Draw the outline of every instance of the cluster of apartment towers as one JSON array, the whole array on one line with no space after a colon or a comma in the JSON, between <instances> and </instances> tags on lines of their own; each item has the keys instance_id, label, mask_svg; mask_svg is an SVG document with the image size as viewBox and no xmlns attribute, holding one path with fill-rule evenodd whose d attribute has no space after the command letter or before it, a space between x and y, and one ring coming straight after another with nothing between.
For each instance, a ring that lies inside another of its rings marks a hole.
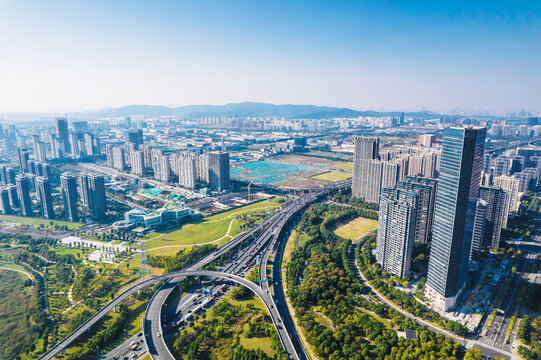
<instances>
[{"instance_id":1,"label":"cluster of apartment towers","mask_svg":"<svg viewBox=\"0 0 541 360\"><path fill-rule=\"evenodd\" d=\"M182 152L167 154L163 148L155 148L143 144L143 134L141 129L134 129L127 132L125 144L115 146L111 144L106 145L107 166L123 172L130 168L131 173L142 177L147 175L147 170L152 170L155 179L164 182L172 182L172 175L176 175L180 186L189 189L195 189L198 183L208 184L212 190L225 191L230 189L230 176L229 153L225 151L214 151L200 154L192 152Z\"/></svg>"},{"instance_id":2,"label":"cluster of apartment towers","mask_svg":"<svg viewBox=\"0 0 541 360\"><path fill-rule=\"evenodd\" d=\"M355 141L352 195L368 202L379 203L379 221L375 255L378 262L387 272L402 277L409 273L414 241L431 242L426 291L426 295L434 304L435 308L446 311L452 308L465 290L470 264L476 264L482 251L499 246L501 228L506 225L508 216L515 212L518 201L519 180L505 175L494 177L492 186L482 186L483 157L486 128L472 127L453 127L444 130L443 147L439 149L406 148L380 152L379 138L358 136ZM422 157L422 166L416 165L417 161L412 159Z\"/></svg>"},{"instance_id":3,"label":"cluster of apartment towers","mask_svg":"<svg viewBox=\"0 0 541 360\"><path fill-rule=\"evenodd\" d=\"M15 175L14 169L7 167L0 167L0 208L4 214L11 214L14 208L19 208L22 215L26 217L33 217L35 213L32 207L31 192L36 192L39 208L39 215L47 219L55 219L55 214L51 186L51 174L49 165L45 164L45 170L40 170L41 166L30 166L27 152L19 150L19 160L22 173ZM78 221L79 217L77 205L78 198L80 198L83 205L88 207L91 216L97 220L105 219L106 205L105 178L101 175L89 174L81 174L77 176L70 173L63 173L60 177L64 205L65 217L71 221Z\"/></svg>"}]
</instances>

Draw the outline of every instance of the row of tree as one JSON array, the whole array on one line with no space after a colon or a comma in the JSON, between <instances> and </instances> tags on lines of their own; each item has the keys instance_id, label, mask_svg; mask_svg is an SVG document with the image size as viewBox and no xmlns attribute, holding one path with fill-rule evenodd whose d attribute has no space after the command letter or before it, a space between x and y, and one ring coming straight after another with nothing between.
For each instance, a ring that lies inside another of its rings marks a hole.
<instances>
[{"instance_id":1,"label":"row of tree","mask_svg":"<svg viewBox=\"0 0 541 360\"><path fill-rule=\"evenodd\" d=\"M350 241L339 237L331 230L335 224L349 216L356 215L356 209L339 207L326 204L311 205L298 224L297 231L308 235L308 240L291 254L291 261L287 267L287 281L288 295L294 308L297 319L307 340L311 345L318 358L323 359L457 359L462 356L460 344L421 327L386 305L371 301L362 295L363 287L349 267L347 253ZM408 329L417 330L417 339L398 338L395 330Z\"/></svg>"}]
</instances>

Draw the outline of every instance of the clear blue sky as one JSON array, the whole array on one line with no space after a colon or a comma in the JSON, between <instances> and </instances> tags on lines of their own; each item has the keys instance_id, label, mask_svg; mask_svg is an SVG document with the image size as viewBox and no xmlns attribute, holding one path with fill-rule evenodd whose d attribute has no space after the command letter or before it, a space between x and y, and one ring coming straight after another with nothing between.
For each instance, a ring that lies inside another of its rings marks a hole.
<instances>
[{"instance_id":1,"label":"clear blue sky","mask_svg":"<svg viewBox=\"0 0 541 360\"><path fill-rule=\"evenodd\" d=\"M512 111L523 109L541 111L541 1L437 1L266 1L262 0L242 1L16 1L0 0L0 111L70 111L133 104L162 104L172 106L191 104L221 104L229 102L252 101L329 105L365 109L409 110L424 109L447 111L454 109Z\"/></svg>"}]
</instances>

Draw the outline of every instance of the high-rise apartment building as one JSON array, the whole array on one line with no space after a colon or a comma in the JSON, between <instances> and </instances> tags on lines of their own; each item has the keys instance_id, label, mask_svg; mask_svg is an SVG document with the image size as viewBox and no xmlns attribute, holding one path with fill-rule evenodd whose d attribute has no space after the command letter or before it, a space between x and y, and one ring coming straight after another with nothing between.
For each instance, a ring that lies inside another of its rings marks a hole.
<instances>
[{"instance_id":1,"label":"high-rise apartment building","mask_svg":"<svg viewBox=\"0 0 541 360\"><path fill-rule=\"evenodd\" d=\"M130 152L130 156L131 172L134 174L141 176L143 176L145 172L145 169L144 156L143 152L137 150L133 150Z\"/></svg>"},{"instance_id":2,"label":"high-rise apartment building","mask_svg":"<svg viewBox=\"0 0 541 360\"><path fill-rule=\"evenodd\" d=\"M393 188L384 188L380 197L380 202L378 222L378 230L376 246L376 259L381 265L385 271L398 276L403 277L409 273L413 248L415 237L415 230L418 196L414 192Z\"/></svg>"},{"instance_id":3,"label":"high-rise apartment building","mask_svg":"<svg viewBox=\"0 0 541 360\"><path fill-rule=\"evenodd\" d=\"M70 173L63 173L60 178L61 185L62 189L62 193L64 204L65 217L69 220L73 222L77 222L79 220L77 206L77 178Z\"/></svg>"},{"instance_id":4,"label":"high-rise apartment building","mask_svg":"<svg viewBox=\"0 0 541 360\"><path fill-rule=\"evenodd\" d=\"M50 182L48 179L42 176L37 176L35 179L35 184L37 196L39 200L40 207L40 211L41 215L47 219L53 219L54 215L53 198L52 198Z\"/></svg>"},{"instance_id":5,"label":"high-rise apartment building","mask_svg":"<svg viewBox=\"0 0 541 360\"><path fill-rule=\"evenodd\" d=\"M485 233L486 232L488 204L485 200L479 198L477 201L473 228L472 235L470 254L470 261L477 261L479 260L483 245Z\"/></svg>"},{"instance_id":6,"label":"high-rise apartment building","mask_svg":"<svg viewBox=\"0 0 541 360\"><path fill-rule=\"evenodd\" d=\"M22 174L16 175L16 181L17 193L21 210L22 215L26 217L33 216L31 199L30 196L30 191L31 187L30 180L27 175Z\"/></svg>"},{"instance_id":7,"label":"high-rise apartment building","mask_svg":"<svg viewBox=\"0 0 541 360\"><path fill-rule=\"evenodd\" d=\"M19 208L20 206L19 198L18 197L17 186L12 184L8 185L7 184L7 188L9 193L9 197L10 203L12 208Z\"/></svg>"},{"instance_id":8,"label":"high-rise apartment building","mask_svg":"<svg viewBox=\"0 0 541 360\"><path fill-rule=\"evenodd\" d=\"M470 252L476 206L479 195L479 188L486 132L486 128L472 127L452 127L444 130L444 135L439 178L435 204L432 242L428 270L426 289L426 295L436 308L446 311L453 307L465 288L468 274Z\"/></svg>"},{"instance_id":9,"label":"high-rise apartment building","mask_svg":"<svg viewBox=\"0 0 541 360\"><path fill-rule=\"evenodd\" d=\"M169 156L162 155L158 157L157 162L156 170L154 175L157 180L164 182L169 182L171 178L171 169L170 160Z\"/></svg>"},{"instance_id":10,"label":"high-rise apartment building","mask_svg":"<svg viewBox=\"0 0 541 360\"><path fill-rule=\"evenodd\" d=\"M217 152L209 152L209 181L211 189L221 191L225 191L230 189L230 175L229 152L219 151Z\"/></svg>"},{"instance_id":11,"label":"high-rise apartment building","mask_svg":"<svg viewBox=\"0 0 541 360\"><path fill-rule=\"evenodd\" d=\"M202 182L209 183L209 155L205 153L206 154L200 154L200 155L196 157L197 169L197 180L201 181Z\"/></svg>"},{"instance_id":12,"label":"high-rise apartment building","mask_svg":"<svg viewBox=\"0 0 541 360\"><path fill-rule=\"evenodd\" d=\"M29 171L28 164L29 159L29 155L27 149L22 147L18 147L17 151L18 151L19 168L21 173L25 173Z\"/></svg>"},{"instance_id":13,"label":"high-rise apartment building","mask_svg":"<svg viewBox=\"0 0 541 360\"><path fill-rule=\"evenodd\" d=\"M98 220L102 220L105 218L106 206L105 178L101 175L88 175L89 195L89 206L92 216L93 217Z\"/></svg>"},{"instance_id":14,"label":"high-rise apartment building","mask_svg":"<svg viewBox=\"0 0 541 360\"><path fill-rule=\"evenodd\" d=\"M369 192L369 166L371 161L379 159L379 138L355 137L354 160L354 164L352 186L352 192L353 196L366 200ZM377 196L379 199L379 188Z\"/></svg>"},{"instance_id":15,"label":"high-rise apartment building","mask_svg":"<svg viewBox=\"0 0 541 360\"><path fill-rule=\"evenodd\" d=\"M3 214L11 214L12 212L12 207L11 209L9 190L7 187L1 187L0 190L0 210L1 210Z\"/></svg>"},{"instance_id":16,"label":"high-rise apartment building","mask_svg":"<svg viewBox=\"0 0 541 360\"><path fill-rule=\"evenodd\" d=\"M113 165L112 166L116 169L120 171L125 171L126 167L126 161L125 150L123 147L117 146L112 149L112 157L113 157L112 161Z\"/></svg>"},{"instance_id":17,"label":"high-rise apartment building","mask_svg":"<svg viewBox=\"0 0 541 360\"><path fill-rule=\"evenodd\" d=\"M477 230L483 228L483 232L478 236L474 235L472 241L472 246L470 259L476 261L479 259L479 254L486 248L495 249L499 247L500 237L504 221L507 217L505 206L506 204L506 194L504 190L494 187L485 187L483 186L479 188L479 199L484 202L484 219L476 215L475 222L479 221L483 223L484 226L476 225Z\"/></svg>"},{"instance_id":18,"label":"high-rise apartment building","mask_svg":"<svg viewBox=\"0 0 541 360\"><path fill-rule=\"evenodd\" d=\"M416 193L418 197L418 202L415 229L415 241L422 242L428 242L430 234L432 233L432 225L435 202L437 184L437 180L416 176L408 176L405 180L398 183L396 188Z\"/></svg>"},{"instance_id":19,"label":"high-rise apartment building","mask_svg":"<svg viewBox=\"0 0 541 360\"><path fill-rule=\"evenodd\" d=\"M106 144L105 149L106 159L107 167L113 168L112 167L114 166L113 151L114 146L111 144Z\"/></svg>"},{"instance_id":20,"label":"high-rise apartment building","mask_svg":"<svg viewBox=\"0 0 541 360\"><path fill-rule=\"evenodd\" d=\"M505 227L507 226L508 216L513 216L518 210L520 205L519 200L519 189L520 181L512 176L507 176L503 175L503 176L494 177L494 187L498 188L503 189L506 195L505 206L505 214L502 226Z\"/></svg>"},{"instance_id":21,"label":"high-rise apartment building","mask_svg":"<svg viewBox=\"0 0 541 360\"><path fill-rule=\"evenodd\" d=\"M80 174L78 178L79 194L79 198L80 198L83 205L87 207L90 207L90 199L89 174Z\"/></svg>"},{"instance_id":22,"label":"high-rise apartment building","mask_svg":"<svg viewBox=\"0 0 541 360\"><path fill-rule=\"evenodd\" d=\"M191 154L184 154L178 158L178 171L179 185L185 188L194 189L196 185L196 178L197 174L196 163L196 159L195 155Z\"/></svg>"}]
</instances>

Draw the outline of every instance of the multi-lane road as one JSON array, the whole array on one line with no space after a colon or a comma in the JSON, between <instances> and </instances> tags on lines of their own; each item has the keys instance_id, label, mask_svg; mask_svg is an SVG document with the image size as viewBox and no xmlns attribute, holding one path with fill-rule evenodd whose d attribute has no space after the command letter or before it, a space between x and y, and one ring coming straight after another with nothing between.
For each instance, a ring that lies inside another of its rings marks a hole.
<instances>
[{"instance_id":1,"label":"multi-lane road","mask_svg":"<svg viewBox=\"0 0 541 360\"><path fill-rule=\"evenodd\" d=\"M269 234L279 233L285 223L291 216L321 195L330 190L351 186L351 179L324 186L310 188L313 192L299 198L284 207L268 219L202 259L196 264L185 270L158 276L148 279L129 288L116 297L73 332L56 344L39 358L43 360L51 359L63 351L80 336L91 329L102 317L131 295L145 287L164 281L166 285L154 295L150 302L144 320L143 330L150 333L145 338L151 355L155 358L165 357L169 352L161 334L161 307L169 294L175 283L188 276L209 276L215 278L227 279L248 287L260 297L269 311L271 317L286 351L293 358L300 358L290 336L284 327L280 312L274 305L274 301L268 290L264 291L258 286L240 276L224 272L216 272L197 270L213 261L222 255L246 241L255 238L262 240L253 243L253 251L242 253L232 266L235 271L242 271L247 263L261 251L270 238ZM154 311L150 304L160 304ZM260 231L264 231L259 237L255 237ZM163 344L166 348L162 348L159 344Z\"/></svg>"},{"instance_id":2,"label":"multi-lane road","mask_svg":"<svg viewBox=\"0 0 541 360\"><path fill-rule=\"evenodd\" d=\"M325 191L318 191L294 200L261 224L262 232L250 245L244 248L224 266L221 273L243 275L250 270L249 264L253 263L256 257L261 258L260 269L260 279L266 279L265 269L269 255L275 244L282 229L292 216L322 195ZM177 283L184 279L180 277L161 287L149 303L145 317L143 328L149 351L153 359L166 360L174 359L167 346L163 335L161 319L162 306L169 296ZM272 314L280 312L274 310L274 301L269 291L267 282L263 282L264 297L272 302L270 314L285 350L292 359L305 359L299 353L302 348L295 336L291 337L291 328L284 328L282 316L276 317ZM211 257L215 259L246 240L242 236L229 243L229 248ZM205 259L189 268L194 270L204 266L208 263ZM190 309L191 304L187 302L185 307L176 308L186 314Z\"/></svg>"}]
</instances>

